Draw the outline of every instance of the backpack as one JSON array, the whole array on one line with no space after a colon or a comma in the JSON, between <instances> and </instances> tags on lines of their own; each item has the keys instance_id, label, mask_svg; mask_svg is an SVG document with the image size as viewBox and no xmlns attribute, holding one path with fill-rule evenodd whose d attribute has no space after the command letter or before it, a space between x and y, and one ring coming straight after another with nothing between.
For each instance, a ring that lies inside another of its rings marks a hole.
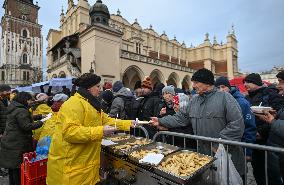
<instances>
[{"instance_id":1,"label":"backpack","mask_svg":"<svg viewBox=\"0 0 284 185\"><path fill-rule=\"evenodd\" d=\"M138 114L140 107L140 102L138 101L133 97L117 96L123 99L124 103L125 117L124 119L127 120L136 120L134 119L138 118Z\"/></svg>"}]
</instances>

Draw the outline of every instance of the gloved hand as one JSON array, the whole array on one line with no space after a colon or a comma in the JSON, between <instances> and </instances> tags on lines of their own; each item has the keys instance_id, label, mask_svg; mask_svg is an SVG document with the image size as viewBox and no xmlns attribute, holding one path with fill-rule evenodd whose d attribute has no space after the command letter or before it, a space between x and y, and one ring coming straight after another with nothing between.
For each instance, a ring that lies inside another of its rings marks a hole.
<instances>
[{"instance_id":1,"label":"gloved hand","mask_svg":"<svg viewBox=\"0 0 284 185\"><path fill-rule=\"evenodd\" d=\"M52 117L52 113L49 113L49 114L44 117L44 118L39 121L44 122L46 121Z\"/></svg>"},{"instance_id":2,"label":"gloved hand","mask_svg":"<svg viewBox=\"0 0 284 185\"><path fill-rule=\"evenodd\" d=\"M33 120L36 121L41 120L43 118L42 114L36 114L38 115L33 115Z\"/></svg>"},{"instance_id":3,"label":"gloved hand","mask_svg":"<svg viewBox=\"0 0 284 185\"><path fill-rule=\"evenodd\" d=\"M104 136L110 135L114 133L114 132L118 130L114 127L112 126L107 126L109 125L105 126L104 125L103 132Z\"/></svg>"}]
</instances>

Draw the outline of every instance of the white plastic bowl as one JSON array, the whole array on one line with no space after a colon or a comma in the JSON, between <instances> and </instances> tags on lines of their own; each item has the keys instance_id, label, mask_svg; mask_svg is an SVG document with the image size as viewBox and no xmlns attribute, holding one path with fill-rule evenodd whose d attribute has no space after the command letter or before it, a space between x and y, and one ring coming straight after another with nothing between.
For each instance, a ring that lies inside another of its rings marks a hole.
<instances>
[{"instance_id":1,"label":"white plastic bowl","mask_svg":"<svg viewBox=\"0 0 284 185\"><path fill-rule=\"evenodd\" d=\"M251 106L251 108L252 112L262 114L263 112L264 111L268 111L273 109L271 107L257 106Z\"/></svg>"}]
</instances>

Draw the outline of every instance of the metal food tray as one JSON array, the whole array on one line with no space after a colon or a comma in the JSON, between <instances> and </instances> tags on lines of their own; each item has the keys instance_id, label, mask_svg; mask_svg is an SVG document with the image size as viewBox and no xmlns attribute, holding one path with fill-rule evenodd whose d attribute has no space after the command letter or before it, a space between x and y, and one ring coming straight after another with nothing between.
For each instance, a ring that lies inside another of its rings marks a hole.
<instances>
[{"instance_id":1,"label":"metal food tray","mask_svg":"<svg viewBox=\"0 0 284 185\"><path fill-rule=\"evenodd\" d=\"M137 145L132 147L128 150L123 150L115 149L116 146L119 146L124 145L129 142L132 143L138 140L145 140L149 141L149 144L153 143L153 141L145 138L137 137L132 137L129 139L121 141L117 144L110 146L109 145L109 150L114 153L118 155L123 156L128 155L130 151L131 151L135 148L139 147L142 145ZM148 145L147 143L146 145Z\"/></svg>"},{"instance_id":2,"label":"metal food tray","mask_svg":"<svg viewBox=\"0 0 284 185\"><path fill-rule=\"evenodd\" d=\"M137 163L139 163L139 160L141 160L136 158L132 156L131 157L131 153L136 151L147 150L158 149L160 147L164 148L159 150L161 150L161 155L162 153L165 157L179 150L180 149L179 147L164 143L160 142L154 142L156 143L152 143L148 145L144 145L134 149L130 151L129 150L129 154L128 158L133 161ZM172 151L166 154L165 155L166 150L172 150Z\"/></svg>"},{"instance_id":3,"label":"metal food tray","mask_svg":"<svg viewBox=\"0 0 284 185\"><path fill-rule=\"evenodd\" d=\"M214 157L213 157L195 152L187 150L182 150L178 151L169 155L162 160L159 165L156 166L154 168L155 173L161 176L168 178L173 181L182 184L187 184L193 180L194 180L194 178L203 173L212 166L213 162L217 159ZM193 173L189 176L176 176L176 175L163 170L158 168L158 166L167 159L172 157L172 156L180 154L181 153L195 153L202 157L207 157L211 159L209 162Z\"/></svg>"},{"instance_id":4,"label":"metal food tray","mask_svg":"<svg viewBox=\"0 0 284 185\"><path fill-rule=\"evenodd\" d=\"M105 137L104 139L110 140L116 143L122 142L123 141L128 140L134 137L135 136L133 136L129 134L121 133L117 133L119 134L115 134L110 136ZM115 138L118 137L127 137L118 141L114 141L111 139Z\"/></svg>"}]
</instances>

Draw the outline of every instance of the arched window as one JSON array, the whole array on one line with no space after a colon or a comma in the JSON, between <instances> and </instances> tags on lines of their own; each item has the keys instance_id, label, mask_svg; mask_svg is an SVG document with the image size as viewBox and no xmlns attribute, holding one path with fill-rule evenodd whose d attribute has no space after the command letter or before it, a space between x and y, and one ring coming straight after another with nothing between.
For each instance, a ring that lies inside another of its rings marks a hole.
<instances>
[{"instance_id":1,"label":"arched window","mask_svg":"<svg viewBox=\"0 0 284 185\"><path fill-rule=\"evenodd\" d=\"M52 78L57 78L57 76L58 75L54 74L53 73Z\"/></svg>"},{"instance_id":2,"label":"arched window","mask_svg":"<svg viewBox=\"0 0 284 185\"><path fill-rule=\"evenodd\" d=\"M59 78L66 78L66 75L64 71L61 71L59 74Z\"/></svg>"},{"instance_id":3,"label":"arched window","mask_svg":"<svg viewBox=\"0 0 284 185\"><path fill-rule=\"evenodd\" d=\"M23 54L22 58L22 62L23 64L27 64L27 54Z\"/></svg>"},{"instance_id":4,"label":"arched window","mask_svg":"<svg viewBox=\"0 0 284 185\"><path fill-rule=\"evenodd\" d=\"M22 37L27 38L28 37L28 33L26 29L25 28L22 32Z\"/></svg>"},{"instance_id":5,"label":"arched window","mask_svg":"<svg viewBox=\"0 0 284 185\"><path fill-rule=\"evenodd\" d=\"M24 15L22 15L22 19L25 20L27 20L27 17Z\"/></svg>"}]
</instances>

